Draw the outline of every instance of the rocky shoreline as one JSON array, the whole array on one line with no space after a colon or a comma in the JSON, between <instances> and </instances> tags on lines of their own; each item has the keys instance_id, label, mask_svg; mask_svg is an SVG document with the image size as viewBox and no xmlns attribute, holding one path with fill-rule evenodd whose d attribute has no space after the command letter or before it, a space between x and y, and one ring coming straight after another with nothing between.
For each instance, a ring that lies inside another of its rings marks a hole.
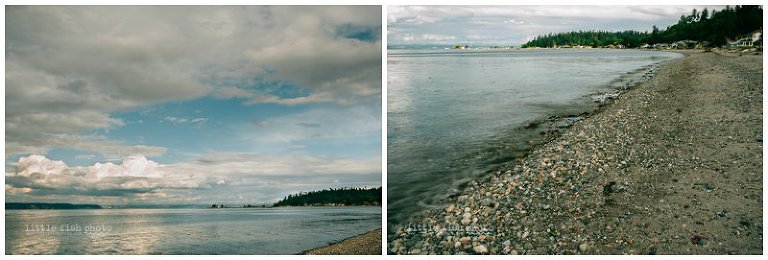
<instances>
[{"instance_id":1,"label":"rocky shoreline","mask_svg":"<svg viewBox=\"0 0 768 260\"><path fill-rule=\"evenodd\" d=\"M388 254L762 254L762 55L724 55L717 53L688 52L685 57L662 65L654 76L636 87L614 95L597 112L582 115L557 137L549 139L518 160L480 180L471 182L441 210L427 211L415 218L423 221L396 228L388 237Z\"/></svg>"},{"instance_id":2,"label":"rocky shoreline","mask_svg":"<svg viewBox=\"0 0 768 260\"><path fill-rule=\"evenodd\" d=\"M382 229L377 229L352 237L348 238L333 244L309 250L301 253L303 255L381 255L381 245Z\"/></svg>"}]
</instances>

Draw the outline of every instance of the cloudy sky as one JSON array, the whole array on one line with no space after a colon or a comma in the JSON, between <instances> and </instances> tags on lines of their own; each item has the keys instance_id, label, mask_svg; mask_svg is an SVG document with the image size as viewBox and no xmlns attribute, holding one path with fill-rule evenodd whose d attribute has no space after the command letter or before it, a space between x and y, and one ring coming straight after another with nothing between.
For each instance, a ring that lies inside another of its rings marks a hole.
<instances>
[{"instance_id":1,"label":"cloudy sky","mask_svg":"<svg viewBox=\"0 0 768 260\"><path fill-rule=\"evenodd\" d=\"M116 204L175 203L250 203L273 202L289 193L332 187L381 186L381 8L377 6L359 7L236 7L142 7L10 6L6 8L6 168L5 201L66 202Z\"/></svg>"},{"instance_id":2,"label":"cloudy sky","mask_svg":"<svg viewBox=\"0 0 768 260\"><path fill-rule=\"evenodd\" d=\"M387 11L388 45L429 44L493 44L520 45L537 36L553 32L564 32L580 30L607 30L614 31L627 30L650 31L652 26L656 25L662 29L677 22L681 15L689 15L695 7L699 12L706 7L710 10L724 8L717 6L389 6Z\"/></svg>"}]
</instances>

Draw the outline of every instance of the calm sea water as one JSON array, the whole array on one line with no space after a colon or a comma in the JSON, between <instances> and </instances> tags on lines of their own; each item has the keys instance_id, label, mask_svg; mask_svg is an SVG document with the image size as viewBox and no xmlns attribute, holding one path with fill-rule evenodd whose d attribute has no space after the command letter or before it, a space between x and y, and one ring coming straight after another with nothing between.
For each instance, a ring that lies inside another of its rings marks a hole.
<instances>
[{"instance_id":1,"label":"calm sea water","mask_svg":"<svg viewBox=\"0 0 768 260\"><path fill-rule=\"evenodd\" d=\"M381 227L381 207L298 207L294 208L172 209L110 209L88 210L5 210L6 254L294 254ZM43 230L50 227L56 230Z\"/></svg>"},{"instance_id":2,"label":"calm sea water","mask_svg":"<svg viewBox=\"0 0 768 260\"><path fill-rule=\"evenodd\" d=\"M527 143L536 133L519 128L524 123L560 114L585 112L596 107L587 96L593 93L614 90L619 79L652 65L682 56L681 54L638 50L504 50L500 51L450 50L423 50L388 50L387 139L388 226L404 224L412 214L429 207L437 207L462 184L511 160L514 154L526 148Z\"/></svg>"}]
</instances>

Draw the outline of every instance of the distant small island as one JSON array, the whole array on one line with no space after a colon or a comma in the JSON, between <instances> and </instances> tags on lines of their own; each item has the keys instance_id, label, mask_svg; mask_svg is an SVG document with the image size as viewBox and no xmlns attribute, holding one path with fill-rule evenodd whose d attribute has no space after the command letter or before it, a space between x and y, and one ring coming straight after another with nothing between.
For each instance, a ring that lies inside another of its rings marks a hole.
<instances>
[{"instance_id":1,"label":"distant small island","mask_svg":"<svg viewBox=\"0 0 768 260\"><path fill-rule=\"evenodd\" d=\"M287 196L273 205L274 207L289 206L341 206L364 205L381 205L382 199L382 187L372 188L367 189L363 188L349 188L329 189L317 191L304 192Z\"/></svg>"},{"instance_id":2,"label":"distant small island","mask_svg":"<svg viewBox=\"0 0 768 260\"><path fill-rule=\"evenodd\" d=\"M81 204L59 203L19 203L12 202L8 203L5 203L5 210L30 209L102 209L102 207L98 205L92 204Z\"/></svg>"}]
</instances>

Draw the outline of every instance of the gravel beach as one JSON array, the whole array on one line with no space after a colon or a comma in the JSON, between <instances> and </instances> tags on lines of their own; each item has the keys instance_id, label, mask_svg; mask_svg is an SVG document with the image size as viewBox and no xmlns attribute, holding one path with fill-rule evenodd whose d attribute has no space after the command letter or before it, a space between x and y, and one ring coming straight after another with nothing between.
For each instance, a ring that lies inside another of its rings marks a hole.
<instances>
[{"instance_id":1,"label":"gravel beach","mask_svg":"<svg viewBox=\"0 0 768 260\"><path fill-rule=\"evenodd\" d=\"M763 225L762 206L762 55L707 52L686 52L684 57L661 65L654 76L607 101L596 111L585 116L563 131L561 135L537 146L523 158L468 184L446 202L445 208L428 211L413 218L419 221L390 231L387 248L389 254L762 254Z\"/></svg>"},{"instance_id":2,"label":"gravel beach","mask_svg":"<svg viewBox=\"0 0 768 260\"><path fill-rule=\"evenodd\" d=\"M302 253L308 255L381 255L381 245L382 229L377 229L357 236L352 237L330 245L310 250Z\"/></svg>"}]
</instances>

